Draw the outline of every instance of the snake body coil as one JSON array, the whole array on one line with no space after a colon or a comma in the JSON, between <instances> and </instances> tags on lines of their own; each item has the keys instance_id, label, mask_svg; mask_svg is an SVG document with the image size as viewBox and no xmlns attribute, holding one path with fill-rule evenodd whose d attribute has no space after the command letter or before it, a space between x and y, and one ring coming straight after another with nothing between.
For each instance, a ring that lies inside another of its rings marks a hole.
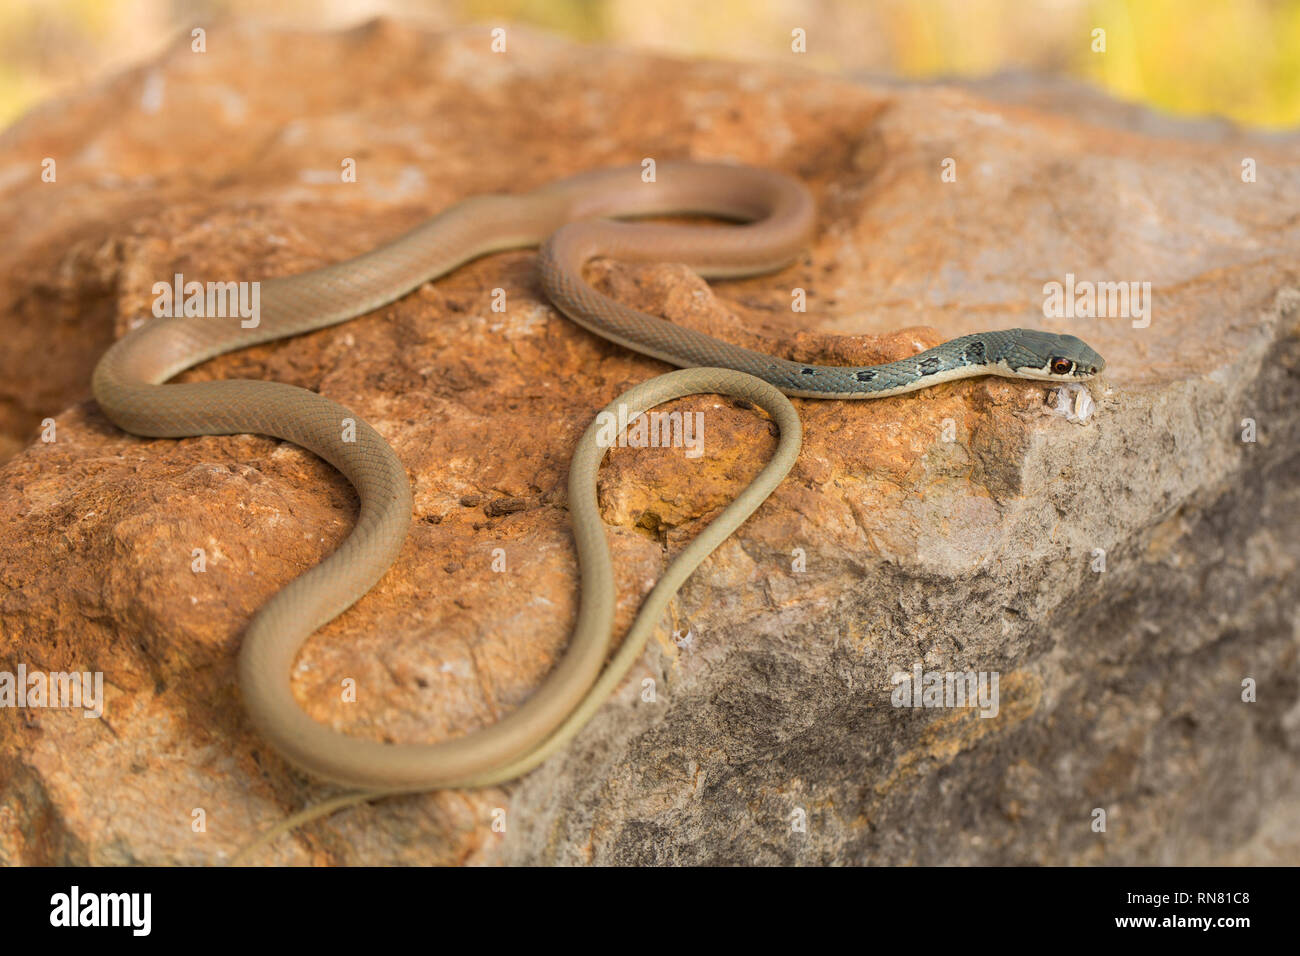
<instances>
[{"instance_id":1,"label":"snake body coil","mask_svg":"<svg viewBox=\"0 0 1300 956\"><path fill-rule=\"evenodd\" d=\"M657 182L643 183L639 167L585 173L520 196L486 196L460 202L390 244L351 260L300 275L262 282L260 325L193 317L156 320L129 333L108 350L94 370L93 393L108 416L129 433L159 437L252 433L274 436L309 449L339 469L356 488L362 505L354 531L332 555L278 592L254 617L242 645L238 669L244 699L256 727L290 760L319 777L377 794L499 783L526 772L574 736L632 665L680 583L778 486L798 455L800 422L786 395L857 400L894 395L956 378L987 374L1065 381L1087 378L1105 366L1098 354L1073 337L1020 329L969 335L903 360L871 367L810 366L738 347L619 304L591 288L582 277L583 264L596 257L683 262L707 277L744 276L775 270L793 261L808 244L814 221L813 201L803 185L778 173L723 164L660 163ZM284 384L248 380L163 384L178 372L225 352L335 324L383 305L480 255L540 243L539 270L547 296L572 320L609 340L684 369L648 381L615 400L636 413L689 393L721 393L745 399L769 412L781 436L774 459L731 505L675 559L646 600L614 659L601 670L612 641L615 594L609 552L596 502L595 477L603 455L594 422L577 446L570 470L569 501L582 578L579 617L567 651L541 686L520 707L486 730L433 744L395 744L349 736L315 722L294 700L289 683L295 656L308 636L368 592L396 558L410 521L412 501L406 472L386 440L347 409L318 394ZM680 213L708 215L744 224L713 227L616 222L607 219ZM341 422L356 420L355 441L343 442Z\"/></svg>"}]
</instances>

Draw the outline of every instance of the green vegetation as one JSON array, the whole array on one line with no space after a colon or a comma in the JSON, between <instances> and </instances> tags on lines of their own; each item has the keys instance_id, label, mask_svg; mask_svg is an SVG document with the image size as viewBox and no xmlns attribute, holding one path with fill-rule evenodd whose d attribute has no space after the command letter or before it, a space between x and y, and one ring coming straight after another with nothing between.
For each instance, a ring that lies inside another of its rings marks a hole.
<instances>
[{"instance_id":1,"label":"green vegetation","mask_svg":"<svg viewBox=\"0 0 1300 956\"><path fill-rule=\"evenodd\" d=\"M789 62L791 29L807 31L807 52L799 61L812 69L859 74L894 74L918 78L977 75L1008 69L1057 71L1090 80L1120 97L1183 115L1220 114L1247 125L1280 128L1300 126L1300 0L707 0L362 0L329 4L300 0L6 0L0 7L0 128L38 101L147 57L198 22L210 26L222 18L251 17L309 28L338 27L381 13L419 18L436 26L459 23L528 24L585 41L648 47L679 55ZM1105 52L1094 51L1093 30L1105 30Z\"/></svg>"}]
</instances>

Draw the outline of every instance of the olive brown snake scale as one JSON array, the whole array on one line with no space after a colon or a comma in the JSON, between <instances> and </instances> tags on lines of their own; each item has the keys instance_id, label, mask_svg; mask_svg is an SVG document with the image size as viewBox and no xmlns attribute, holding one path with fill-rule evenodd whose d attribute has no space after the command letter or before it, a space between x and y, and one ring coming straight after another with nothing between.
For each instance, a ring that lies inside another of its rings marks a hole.
<instances>
[{"instance_id":1,"label":"olive brown snake scale","mask_svg":"<svg viewBox=\"0 0 1300 956\"><path fill-rule=\"evenodd\" d=\"M581 276L585 263L596 257L685 263L706 277L737 277L772 271L793 262L810 241L814 204L803 184L778 173L747 167L686 162L659 164L656 182L643 182L640 166L584 173L519 196L483 196L460 202L399 238L362 256L308 273L262 282L260 324L244 329L237 320L206 317L164 318L140 326L112 346L94 369L93 391L105 413L127 432L152 437L253 433L284 439L316 453L342 472L358 491L361 509L354 530L335 552L275 595L252 619L240 651L238 679L255 727L292 762L320 778L365 790L336 804L391 793L492 785L526 773L573 737L623 678L684 579L760 505L790 470L801 446L800 420L785 394L829 398L870 398L897 394L955 378L991 374L1049 380L1085 379L1105 366L1099 356L1075 337L1020 329L966 336L898 362L859 368L808 366L744 349L619 304L591 288ZM487 729L432 744L393 744L343 734L313 720L293 699L290 680L295 657L309 635L353 604L385 574L401 547L411 518L412 500L405 468L385 440L346 408L314 392L274 382L241 380L163 384L176 374L219 354L335 324L377 308L485 253L538 244L541 281L549 299L570 318L604 338L682 368L634 387L608 407L628 406L627 418L673 398L716 392L751 401L771 415L781 433L774 457L744 491L673 560L640 609L635 621L608 666L616 597L610 556L596 500L596 475L604 454L594 421L576 447L570 469L568 499L581 575L579 615L568 649L539 688L519 707ZM739 225L707 226L614 222L601 217L639 217L687 213L736 220ZM344 442L343 420L355 420L355 441Z\"/></svg>"}]
</instances>

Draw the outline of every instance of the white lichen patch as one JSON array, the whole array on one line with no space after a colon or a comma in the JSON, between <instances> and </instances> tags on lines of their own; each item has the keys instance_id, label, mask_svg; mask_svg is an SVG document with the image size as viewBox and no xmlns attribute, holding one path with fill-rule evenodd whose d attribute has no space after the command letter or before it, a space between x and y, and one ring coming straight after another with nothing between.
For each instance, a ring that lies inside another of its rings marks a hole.
<instances>
[{"instance_id":1,"label":"white lichen patch","mask_svg":"<svg viewBox=\"0 0 1300 956\"><path fill-rule=\"evenodd\" d=\"M1064 416L1068 421L1080 424L1086 423L1097 407L1087 387L1081 384L1068 384L1057 388L1053 394L1054 403L1051 407L1051 412Z\"/></svg>"}]
</instances>

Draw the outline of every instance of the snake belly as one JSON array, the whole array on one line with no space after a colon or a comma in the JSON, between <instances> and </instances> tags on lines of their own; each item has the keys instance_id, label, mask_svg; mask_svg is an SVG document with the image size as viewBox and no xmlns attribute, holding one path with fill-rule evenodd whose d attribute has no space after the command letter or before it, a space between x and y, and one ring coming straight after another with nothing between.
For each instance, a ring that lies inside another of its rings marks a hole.
<instances>
[{"instance_id":1,"label":"snake belly","mask_svg":"<svg viewBox=\"0 0 1300 956\"><path fill-rule=\"evenodd\" d=\"M886 397L961 377L989 374L1045 379L1087 378L1105 363L1074 337L1021 329L966 336L898 362L866 367L811 366L745 349L622 305L594 290L581 275L592 258L684 262L705 277L737 277L769 272L791 264L807 247L814 225L814 204L806 187L783 174L749 167L683 162L659 164L655 182L643 182L640 166L588 172L522 194L474 197L457 203L398 239L354 259L261 284L261 322L254 328L204 317L157 319L130 332L108 349L93 373L93 393L104 412L124 430L147 438L249 433L274 436L313 451L343 473L359 494L360 511L352 532L330 556L276 593L252 619L241 646L238 669L243 699L255 728L290 761L318 777L374 795L494 784L520 776L560 748L577 733L632 666L668 603L687 576L763 502L792 466L801 445L800 420L786 396L850 399ZM329 326L378 308L481 255L540 244L539 271L545 294L568 317L603 338L681 368L632 388L609 405L637 412L690 394L717 393L744 399L765 410L779 427L779 444L772 459L744 491L675 558L644 602L631 628L608 665L616 597L609 551L596 500L596 474L604 454L594 421L576 447L569 474L569 504L581 575L578 621L564 654L537 690L519 707L488 728L433 744L390 743L343 734L313 720L297 703L290 688L294 659L307 637L367 593L395 560L411 520L412 499L406 470L384 438L351 411L321 395L281 383L250 380L167 383L176 374L219 354ZM734 221L736 225L698 226L610 220L689 213ZM342 440L343 419L355 421L355 440Z\"/></svg>"}]
</instances>

